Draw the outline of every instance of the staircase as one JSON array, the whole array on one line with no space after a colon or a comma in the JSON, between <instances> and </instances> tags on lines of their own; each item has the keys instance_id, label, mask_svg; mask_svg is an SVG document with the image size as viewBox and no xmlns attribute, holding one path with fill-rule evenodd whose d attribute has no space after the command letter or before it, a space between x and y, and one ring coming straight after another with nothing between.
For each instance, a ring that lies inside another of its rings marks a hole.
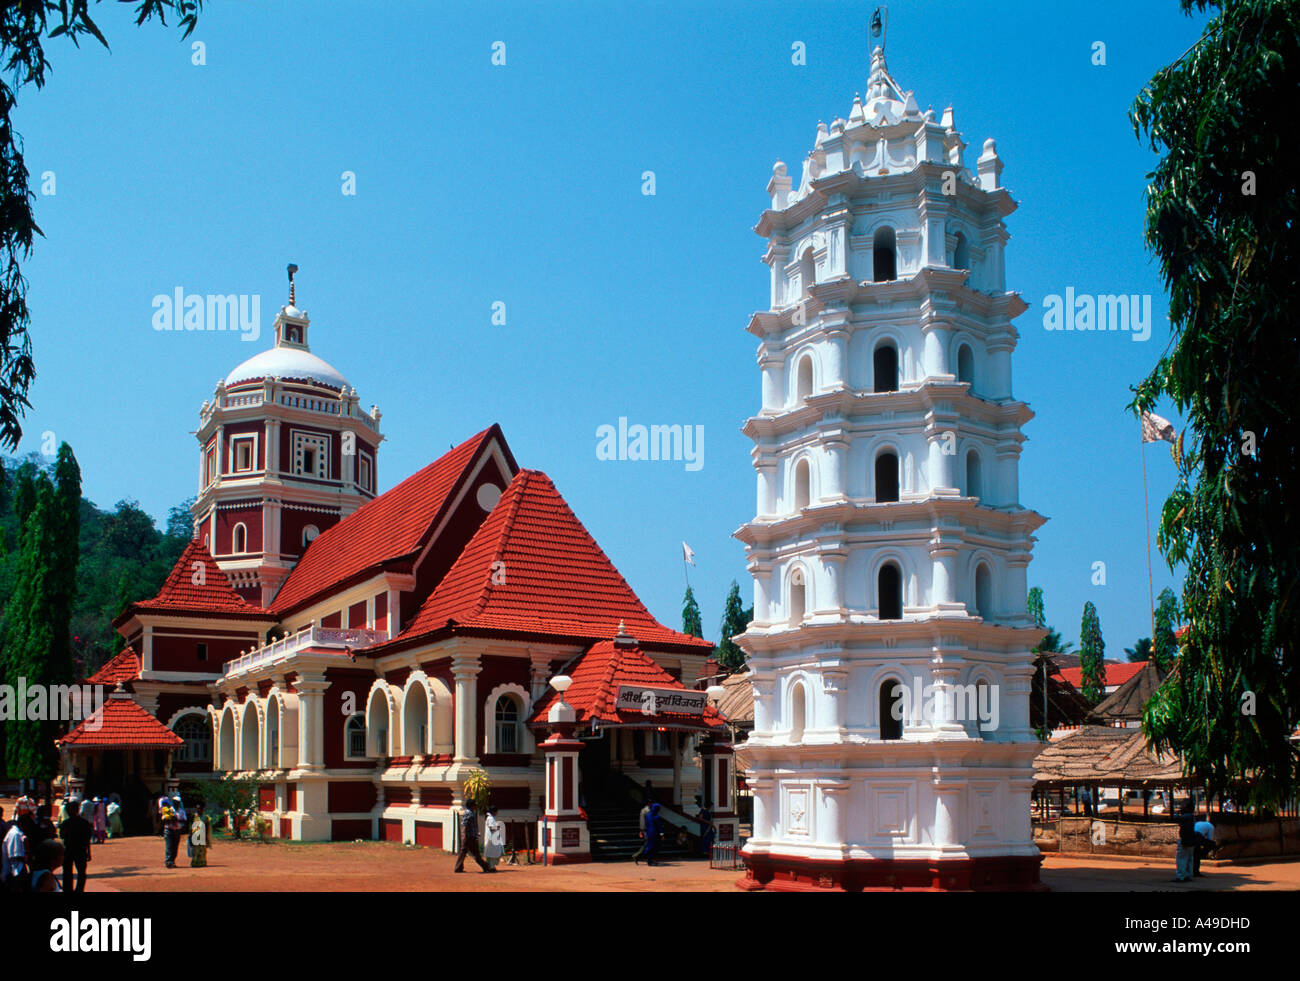
<instances>
[{"instance_id":1,"label":"staircase","mask_svg":"<svg viewBox=\"0 0 1300 981\"><path fill-rule=\"evenodd\" d=\"M607 801L589 805L587 809L587 822L593 860L630 860L644 845L639 833L638 820L639 808L629 811L627 806Z\"/></svg>"}]
</instances>

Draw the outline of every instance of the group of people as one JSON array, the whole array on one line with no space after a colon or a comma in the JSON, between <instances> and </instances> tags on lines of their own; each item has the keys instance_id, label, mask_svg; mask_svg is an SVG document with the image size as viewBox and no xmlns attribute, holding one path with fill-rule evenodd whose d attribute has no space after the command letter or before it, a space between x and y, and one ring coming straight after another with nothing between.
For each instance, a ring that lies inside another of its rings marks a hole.
<instances>
[{"instance_id":1,"label":"group of people","mask_svg":"<svg viewBox=\"0 0 1300 981\"><path fill-rule=\"evenodd\" d=\"M187 853L191 868L206 867L207 850L212 846L211 819L204 813L204 804L201 800L195 806L195 812L192 817L188 815L180 794L163 793L157 800L157 815L164 841L164 866L170 869L175 867L181 834L185 832Z\"/></svg>"},{"instance_id":2,"label":"group of people","mask_svg":"<svg viewBox=\"0 0 1300 981\"><path fill-rule=\"evenodd\" d=\"M1202 859L1214 853L1218 846L1214 838L1215 833L1213 825L1207 820L1197 820L1192 800L1188 799L1184 804L1177 818L1179 830L1179 842L1176 854L1176 882L1188 882L1194 878L1203 876L1200 866Z\"/></svg>"},{"instance_id":3,"label":"group of people","mask_svg":"<svg viewBox=\"0 0 1300 981\"><path fill-rule=\"evenodd\" d=\"M83 892L87 865L91 860L92 845L103 843L110 836L121 837L120 800L113 798L80 798L69 794L60 805L57 826L52 820L50 802L37 800L25 793L15 803L13 822L6 821L0 807L0 849L3 855L0 878L6 892ZM62 885L57 876L61 867Z\"/></svg>"},{"instance_id":4,"label":"group of people","mask_svg":"<svg viewBox=\"0 0 1300 981\"><path fill-rule=\"evenodd\" d=\"M484 835L484 842L481 852L478 837L478 822L477 811L471 807L465 807L460 819L461 839L454 872L463 874L465 857L472 857L484 873L495 873L497 864L504 853L505 845L505 826L497 817L498 809L495 805L487 808Z\"/></svg>"},{"instance_id":5,"label":"group of people","mask_svg":"<svg viewBox=\"0 0 1300 981\"><path fill-rule=\"evenodd\" d=\"M643 805L638 818L640 836L643 841L642 847L634 856L634 861L638 866L643 858L649 866L659 865L658 855L666 828L661 812L661 806L654 798L653 785L647 780L643 792ZM701 856L709 858L716 831L711 812L698 794L695 799L697 811L696 819L700 827L698 850ZM679 831L679 842L685 836L685 831Z\"/></svg>"}]
</instances>

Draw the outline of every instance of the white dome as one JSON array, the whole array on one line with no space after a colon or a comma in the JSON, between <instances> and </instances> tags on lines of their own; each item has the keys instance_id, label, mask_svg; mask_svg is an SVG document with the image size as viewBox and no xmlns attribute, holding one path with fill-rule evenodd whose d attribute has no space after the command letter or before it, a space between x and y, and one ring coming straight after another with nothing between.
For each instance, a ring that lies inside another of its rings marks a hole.
<instances>
[{"instance_id":1,"label":"white dome","mask_svg":"<svg viewBox=\"0 0 1300 981\"><path fill-rule=\"evenodd\" d=\"M238 382L271 377L286 379L310 380L341 390L349 387L347 379L331 365L311 352L297 348L278 346L253 356L241 364L228 374L224 383L228 387Z\"/></svg>"}]
</instances>

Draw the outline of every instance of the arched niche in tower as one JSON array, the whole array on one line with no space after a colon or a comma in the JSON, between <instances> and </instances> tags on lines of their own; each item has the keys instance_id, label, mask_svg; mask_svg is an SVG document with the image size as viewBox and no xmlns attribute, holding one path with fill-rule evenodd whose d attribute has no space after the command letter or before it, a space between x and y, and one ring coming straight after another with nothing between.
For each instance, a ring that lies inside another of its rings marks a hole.
<instances>
[{"instance_id":1,"label":"arched niche in tower","mask_svg":"<svg viewBox=\"0 0 1300 981\"><path fill-rule=\"evenodd\" d=\"M903 736L903 724L902 713L904 705L903 696L904 689L902 683L896 679L888 678L882 682L879 689L878 706L878 717L881 740L901 740Z\"/></svg>"},{"instance_id":2,"label":"arched niche in tower","mask_svg":"<svg viewBox=\"0 0 1300 981\"><path fill-rule=\"evenodd\" d=\"M891 561L882 565L877 575L877 599L879 620L901 620L903 616L902 574L897 564Z\"/></svg>"},{"instance_id":3,"label":"arched niche in tower","mask_svg":"<svg viewBox=\"0 0 1300 981\"><path fill-rule=\"evenodd\" d=\"M976 565L975 576L975 598L976 614L986 620L992 618L993 612L992 575L986 563L981 562Z\"/></svg>"},{"instance_id":4,"label":"arched niche in tower","mask_svg":"<svg viewBox=\"0 0 1300 981\"><path fill-rule=\"evenodd\" d=\"M242 554L248 552L247 541L247 529L244 523L240 522L235 525L232 532L232 552L235 554Z\"/></svg>"},{"instance_id":5,"label":"arched niche in tower","mask_svg":"<svg viewBox=\"0 0 1300 981\"><path fill-rule=\"evenodd\" d=\"M962 343L958 348L957 355L957 381L971 385L971 393L974 394L975 382L974 359L973 352L969 344Z\"/></svg>"},{"instance_id":6,"label":"arched niche in tower","mask_svg":"<svg viewBox=\"0 0 1300 981\"><path fill-rule=\"evenodd\" d=\"M804 619L806 608L806 593L807 589L804 570L801 566L796 566L790 574L789 591L789 620L792 625L796 625Z\"/></svg>"},{"instance_id":7,"label":"arched niche in tower","mask_svg":"<svg viewBox=\"0 0 1300 981\"><path fill-rule=\"evenodd\" d=\"M878 393L899 391L899 360L897 348L892 341L882 341L875 348L873 354L873 390Z\"/></svg>"},{"instance_id":8,"label":"arched niche in tower","mask_svg":"<svg viewBox=\"0 0 1300 981\"><path fill-rule=\"evenodd\" d=\"M876 283L897 280L897 265L896 254L897 250L895 230L888 225L877 228L873 240L873 279Z\"/></svg>"},{"instance_id":9,"label":"arched niche in tower","mask_svg":"<svg viewBox=\"0 0 1300 981\"><path fill-rule=\"evenodd\" d=\"M983 500L984 495L982 464L979 453L972 449L967 451L965 459L965 478L966 496Z\"/></svg>"},{"instance_id":10,"label":"arched niche in tower","mask_svg":"<svg viewBox=\"0 0 1300 981\"><path fill-rule=\"evenodd\" d=\"M970 270L970 249L968 241L963 233L959 231L955 237L955 244L953 256L953 268L961 270Z\"/></svg>"},{"instance_id":11,"label":"arched niche in tower","mask_svg":"<svg viewBox=\"0 0 1300 981\"><path fill-rule=\"evenodd\" d=\"M875 499L877 503L894 502L899 501L900 477L899 459L892 450L883 450L876 456L874 472Z\"/></svg>"},{"instance_id":12,"label":"arched niche in tower","mask_svg":"<svg viewBox=\"0 0 1300 981\"><path fill-rule=\"evenodd\" d=\"M794 509L800 510L809 506L811 499L811 467L807 458L802 458L795 464L794 473Z\"/></svg>"},{"instance_id":13,"label":"arched niche in tower","mask_svg":"<svg viewBox=\"0 0 1300 981\"><path fill-rule=\"evenodd\" d=\"M797 361L795 393L796 402L800 402L813 394L814 381L813 364L811 355L805 354Z\"/></svg>"},{"instance_id":14,"label":"arched niche in tower","mask_svg":"<svg viewBox=\"0 0 1300 981\"><path fill-rule=\"evenodd\" d=\"M802 680L792 682L790 700L790 742L795 743L802 742L806 723L806 698L805 687Z\"/></svg>"}]
</instances>

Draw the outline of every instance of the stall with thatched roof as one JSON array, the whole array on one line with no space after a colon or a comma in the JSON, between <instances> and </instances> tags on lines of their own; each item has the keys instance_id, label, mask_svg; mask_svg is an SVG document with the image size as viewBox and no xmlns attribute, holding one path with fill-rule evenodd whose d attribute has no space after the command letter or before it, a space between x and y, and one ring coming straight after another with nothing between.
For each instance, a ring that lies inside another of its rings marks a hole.
<instances>
[{"instance_id":1,"label":"stall with thatched roof","mask_svg":"<svg viewBox=\"0 0 1300 981\"><path fill-rule=\"evenodd\" d=\"M1089 714L1089 720L1101 724L1119 725L1140 722L1146 704L1165 680L1168 673L1161 671L1154 661L1147 661L1142 670L1136 674L1094 707Z\"/></svg>"}]
</instances>

